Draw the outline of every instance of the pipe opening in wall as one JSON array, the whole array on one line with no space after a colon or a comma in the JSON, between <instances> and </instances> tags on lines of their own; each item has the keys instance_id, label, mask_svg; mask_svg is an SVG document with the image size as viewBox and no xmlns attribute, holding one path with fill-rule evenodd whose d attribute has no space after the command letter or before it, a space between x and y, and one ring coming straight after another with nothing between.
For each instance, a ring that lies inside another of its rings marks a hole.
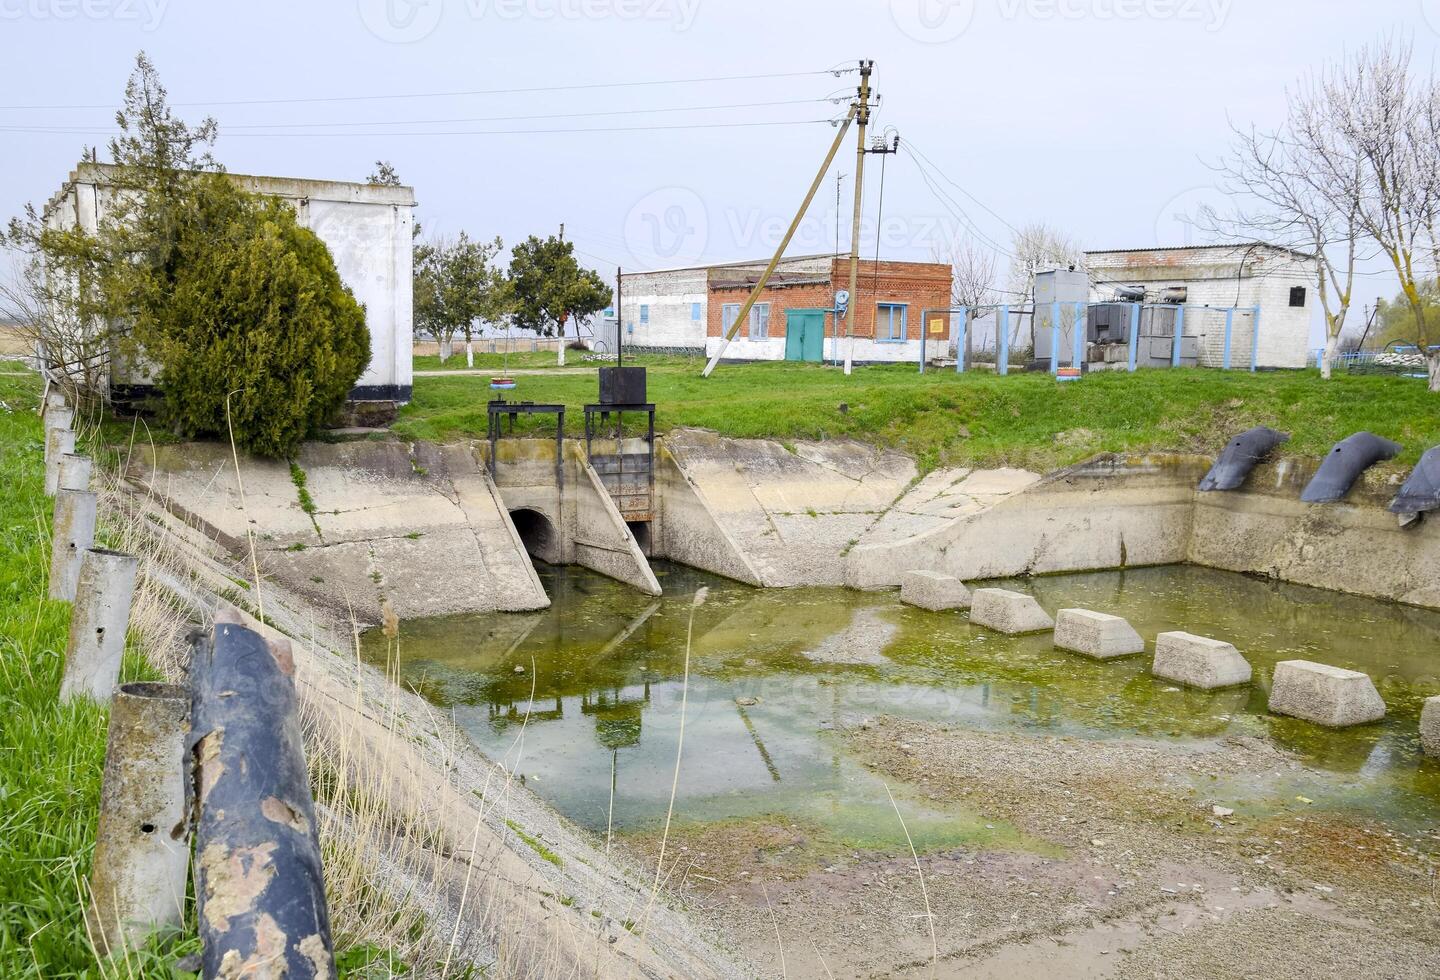
<instances>
[{"instance_id":1,"label":"pipe opening in wall","mask_svg":"<svg viewBox=\"0 0 1440 980\"><path fill-rule=\"evenodd\" d=\"M549 518L538 511L526 508L510 511L511 519L528 554L533 558L548 562L555 553L558 540L556 528Z\"/></svg>"},{"instance_id":2,"label":"pipe opening in wall","mask_svg":"<svg viewBox=\"0 0 1440 980\"><path fill-rule=\"evenodd\" d=\"M626 523L641 552L648 557L651 553L651 523L647 521L634 521Z\"/></svg>"}]
</instances>

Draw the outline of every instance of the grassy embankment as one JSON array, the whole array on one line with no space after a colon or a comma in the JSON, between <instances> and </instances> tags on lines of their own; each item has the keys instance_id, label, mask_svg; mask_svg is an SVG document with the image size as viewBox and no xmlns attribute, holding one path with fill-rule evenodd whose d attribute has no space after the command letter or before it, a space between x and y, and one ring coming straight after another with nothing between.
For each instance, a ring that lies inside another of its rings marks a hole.
<instances>
[{"instance_id":1,"label":"grassy embankment","mask_svg":"<svg viewBox=\"0 0 1440 980\"><path fill-rule=\"evenodd\" d=\"M1319 457L1344 436L1366 429L1404 444L1405 452L1394 465L1412 465L1425 449L1440 443L1440 396L1428 393L1422 380L1391 377L1338 376L1327 383L1314 371L1259 373L1194 369L1102 373L1062 385L1046 374L996 375L934 370L921 377L912 364L858 368L849 379L833 367L779 362L720 366L710 379L701 378L699 359L661 358L649 362L649 398L658 405L657 428L703 427L731 437L771 438L783 441L849 437L892 447L916 456L925 470L939 465L1021 466L1042 471L1076 462L1099 452L1186 451L1214 454L1236 432L1262 423L1293 434L1286 455ZM484 376L417 378L413 403L404 410L394 430L407 437L435 440L485 436L487 402L493 395ZM568 431L583 435L582 405L597 398L596 378L587 374L523 375L508 399L566 403Z\"/></svg>"},{"instance_id":2,"label":"grassy embankment","mask_svg":"<svg viewBox=\"0 0 1440 980\"><path fill-rule=\"evenodd\" d=\"M61 705L58 695L69 626L70 604L47 599L52 502L43 493L42 426L34 411L40 387L36 375L0 364L0 591L0 977L100 975L87 935L82 912L95 829L107 727L106 709L84 698ZM103 972L108 975L170 977L174 957L199 948L195 939L160 940ZM133 635L122 679L160 679L138 653Z\"/></svg>"}]
</instances>

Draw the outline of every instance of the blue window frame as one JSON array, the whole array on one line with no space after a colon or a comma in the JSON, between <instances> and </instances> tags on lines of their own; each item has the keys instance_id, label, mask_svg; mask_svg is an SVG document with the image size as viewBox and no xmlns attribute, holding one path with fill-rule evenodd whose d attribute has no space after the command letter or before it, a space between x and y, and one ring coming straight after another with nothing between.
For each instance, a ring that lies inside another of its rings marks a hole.
<instances>
[{"instance_id":1,"label":"blue window frame","mask_svg":"<svg viewBox=\"0 0 1440 980\"><path fill-rule=\"evenodd\" d=\"M692 302L691 307L691 320L697 322L702 319L702 304L698 302Z\"/></svg>"},{"instance_id":2,"label":"blue window frame","mask_svg":"<svg viewBox=\"0 0 1440 980\"><path fill-rule=\"evenodd\" d=\"M640 304L639 309L639 322L642 324L648 324L650 317L650 310L648 304Z\"/></svg>"},{"instance_id":3,"label":"blue window frame","mask_svg":"<svg viewBox=\"0 0 1440 980\"><path fill-rule=\"evenodd\" d=\"M739 313L740 308L740 304L723 304L721 309L722 317L721 328L722 336L728 335L729 330L734 325Z\"/></svg>"},{"instance_id":4,"label":"blue window frame","mask_svg":"<svg viewBox=\"0 0 1440 980\"><path fill-rule=\"evenodd\" d=\"M757 303L752 306L749 317L749 340L762 340L769 339L768 328L770 317L770 303Z\"/></svg>"},{"instance_id":5,"label":"blue window frame","mask_svg":"<svg viewBox=\"0 0 1440 980\"><path fill-rule=\"evenodd\" d=\"M908 306L906 304L880 303L877 308L875 339L880 342L903 342L907 335Z\"/></svg>"}]
</instances>

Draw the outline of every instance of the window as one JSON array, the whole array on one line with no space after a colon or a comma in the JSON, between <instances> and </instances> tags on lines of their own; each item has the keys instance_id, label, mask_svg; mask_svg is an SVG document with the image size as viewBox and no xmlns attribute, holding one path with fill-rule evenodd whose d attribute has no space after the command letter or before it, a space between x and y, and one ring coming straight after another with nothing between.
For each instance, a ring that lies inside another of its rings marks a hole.
<instances>
[{"instance_id":1,"label":"window","mask_svg":"<svg viewBox=\"0 0 1440 980\"><path fill-rule=\"evenodd\" d=\"M1290 291L1289 306L1293 308L1302 308L1306 306L1307 294L1306 287L1292 287Z\"/></svg>"},{"instance_id":2,"label":"window","mask_svg":"<svg viewBox=\"0 0 1440 980\"><path fill-rule=\"evenodd\" d=\"M770 303L757 303L752 306L749 317L749 339L754 340L768 339L768 327L770 315Z\"/></svg>"},{"instance_id":3,"label":"window","mask_svg":"<svg viewBox=\"0 0 1440 980\"><path fill-rule=\"evenodd\" d=\"M908 307L904 304L880 303L877 307L877 315L875 340L885 342L903 342L906 338L906 332Z\"/></svg>"},{"instance_id":4,"label":"window","mask_svg":"<svg viewBox=\"0 0 1440 980\"><path fill-rule=\"evenodd\" d=\"M648 304L640 304L639 309L639 322L642 324L648 324L650 318L649 315L650 312Z\"/></svg>"},{"instance_id":5,"label":"window","mask_svg":"<svg viewBox=\"0 0 1440 980\"><path fill-rule=\"evenodd\" d=\"M739 313L740 308L740 304L723 304L721 309L722 317L721 328L722 336L728 335L730 330L734 325Z\"/></svg>"},{"instance_id":6,"label":"window","mask_svg":"<svg viewBox=\"0 0 1440 980\"><path fill-rule=\"evenodd\" d=\"M691 320L697 322L702 319L702 304L698 302L692 302L691 307Z\"/></svg>"}]
</instances>

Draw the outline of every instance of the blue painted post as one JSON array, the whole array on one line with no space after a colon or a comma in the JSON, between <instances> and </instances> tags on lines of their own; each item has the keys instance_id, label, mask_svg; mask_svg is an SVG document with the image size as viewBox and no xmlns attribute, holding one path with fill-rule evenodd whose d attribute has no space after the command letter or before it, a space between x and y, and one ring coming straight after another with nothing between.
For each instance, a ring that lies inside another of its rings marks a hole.
<instances>
[{"instance_id":1,"label":"blue painted post","mask_svg":"<svg viewBox=\"0 0 1440 980\"><path fill-rule=\"evenodd\" d=\"M1054 301L1052 311L1052 331L1050 369L1052 375L1058 374L1059 358L1059 347L1061 340L1060 326L1061 310L1061 305L1059 301Z\"/></svg>"},{"instance_id":2,"label":"blue painted post","mask_svg":"<svg viewBox=\"0 0 1440 980\"><path fill-rule=\"evenodd\" d=\"M961 307L958 312L959 318L957 341L957 373L963 373L966 367L965 362L966 339L968 323L968 308Z\"/></svg>"},{"instance_id":3,"label":"blue painted post","mask_svg":"<svg viewBox=\"0 0 1440 980\"><path fill-rule=\"evenodd\" d=\"M1083 303L1075 303L1076 319L1074 328L1073 349L1073 366L1077 369L1083 369L1082 364L1085 346L1086 322L1087 305Z\"/></svg>"},{"instance_id":4,"label":"blue painted post","mask_svg":"<svg viewBox=\"0 0 1440 980\"><path fill-rule=\"evenodd\" d=\"M1009 327L1012 317L1012 309L1010 304L1003 304L997 312L997 374L1008 374L1009 334Z\"/></svg>"},{"instance_id":5,"label":"blue painted post","mask_svg":"<svg viewBox=\"0 0 1440 980\"><path fill-rule=\"evenodd\" d=\"M1231 369L1231 355L1234 308L1226 310L1226 317L1222 361L1222 366L1225 371Z\"/></svg>"},{"instance_id":6,"label":"blue painted post","mask_svg":"<svg viewBox=\"0 0 1440 980\"><path fill-rule=\"evenodd\" d=\"M1139 329L1142 312L1142 303L1132 303L1129 332L1128 371L1135 372L1137 368Z\"/></svg>"},{"instance_id":7,"label":"blue painted post","mask_svg":"<svg viewBox=\"0 0 1440 980\"><path fill-rule=\"evenodd\" d=\"M1171 363L1171 367L1179 367L1181 360L1181 354L1183 343L1183 334L1185 306L1181 304L1176 307L1176 313Z\"/></svg>"},{"instance_id":8,"label":"blue painted post","mask_svg":"<svg viewBox=\"0 0 1440 980\"><path fill-rule=\"evenodd\" d=\"M1252 345L1250 369L1252 373L1258 370L1258 343L1260 324L1261 307L1257 304L1253 310L1253 326Z\"/></svg>"}]
</instances>

